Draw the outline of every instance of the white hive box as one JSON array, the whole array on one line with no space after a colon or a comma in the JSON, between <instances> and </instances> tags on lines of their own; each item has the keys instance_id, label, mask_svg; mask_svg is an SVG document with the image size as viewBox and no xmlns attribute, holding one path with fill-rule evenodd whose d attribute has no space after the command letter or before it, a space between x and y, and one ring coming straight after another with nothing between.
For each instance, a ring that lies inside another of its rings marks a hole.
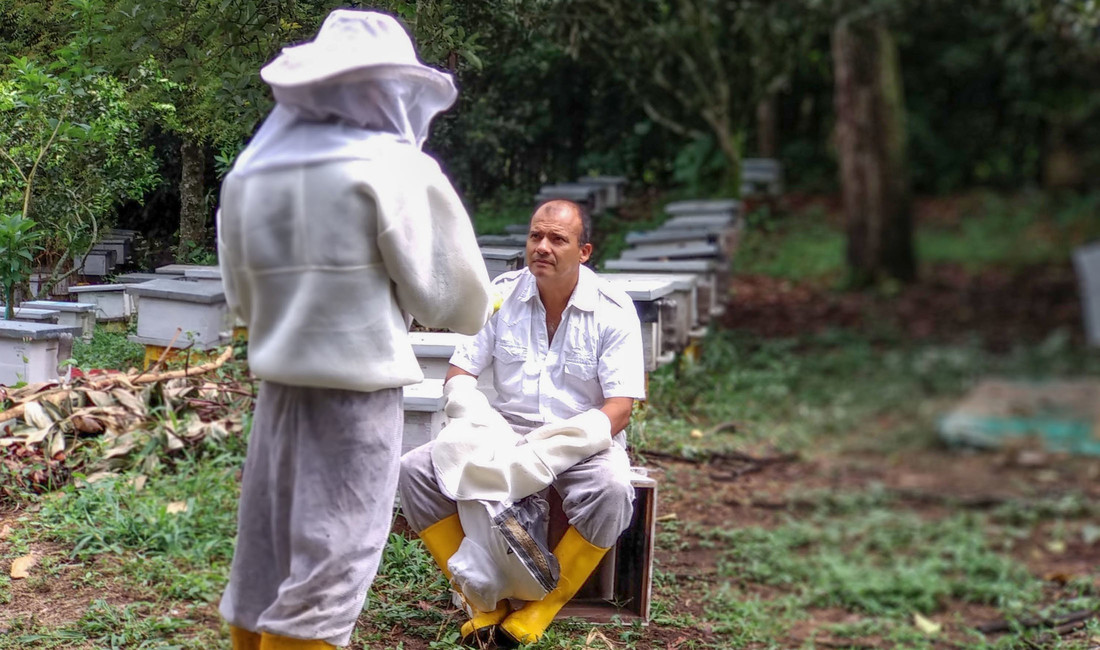
<instances>
[{"instance_id":1,"label":"white hive box","mask_svg":"<svg viewBox=\"0 0 1100 650\"><path fill-rule=\"evenodd\" d=\"M80 336L81 328L68 326L44 323L0 320L0 384L11 386L20 382L33 383L49 381L58 378L59 349L71 349L71 345L62 345L61 336Z\"/></svg>"},{"instance_id":2,"label":"white hive box","mask_svg":"<svg viewBox=\"0 0 1100 650\"><path fill-rule=\"evenodd\" d=\"M664 211L671 216L675 217L701 214L706 215L723 214L731 217L740 213L742 209L741 201L734 199L714 199L712 200L687 200L670 203L665 206Z\"/></svg>"},{"instance_id":3,"label":"white hive box","mask_svg":"<svg viewBox=\"0 0 1100 650\"><path fill-rule=\"evenodd\" d=\"M582 184L604 186L605 190L605 200L607 208L614 208L620 206L623 202L627 179L620 176L583 176L577 180Z\"/></svg>"},{"instance_id":4,"label":"white hive box","mask_svg":"<svg viewBox=\"0 0 1100 650\"><path fill-rule=\"evenodd\" d=\"M197 348L204 350L219 346L229 341L232 335L232 325L222 286L214 283L168 278L134 285L126 285L126 291L138 297L140 308L138 313L137 334L130 339L148 345L166 346L175 338L174 347L182 348L192 344ZM177 328L183 331L176 337Z\"/></svg>"},{"instance_id":5,"label":"white hive box","mask_svg":"<svg viewBox=\"0 0 1100 650\"><path fill-rule=\"evenodd\" d=\"M604 267L607 271L670 275L697 275L696 288L697 321L701 325L707 325L712 317L721 313L722 307L718 300L717 273L717 264L711 260L643 260L622 259L605 261Z\"/></svg>"},{"instance_id":6,"label":"white hive box","mask_svg":"<svg viewBox=\"0 0 1100 650\"><path fill-rule=\"evenodd\" d=\"M651 372L659 366L669 362L674 358L674 351L665 348L663 337L662 312L662 300L674 292L674 282L669 279L637 279L621 278L613 274L604 274L599 277L626 293L634 303L641 323L643 342L643 351L646 372Z\"/></svg>"},{"instance_id":7,"label":"white hive box","mask_svg":"<svg viewBox=\"0 0 1100 650\"><path fill-rule=\"evenodd\" d=\"M450 360L457 344L472 337L452 332L410 332L409 339L420 367L426 379L436 379L443 380L450 366ZM478 387L491 401L495 396L495 390L493 386L493 373L490 366L478 379Z\"/></svg>"},{"instance_id":8,"label":"white hive box","mask_svg":"<svg viewBox=\"0 0 1100 650\"><path fill-rule=\"evenodd\" d=\"M477 236L476 240L479 246L484 247L525 248L527 239L526 230L523 235L518 233L499 235L481 235Z\"/></svg>"},{"instance_id":9,"label":"white hive box","mask_svg":"<svg viewBox=\"0 0 1100 650\"><path fill-rule=\"evenodd\" d=\"M21 306L13 309L13 319L18 321L47 323L58 324L60 312L56 309L38 308L31 306ZM0 310L6 309L4 305L0 305Z\"/></svg>"},{"instance_id":10,"label":"white hive box","mask_svg":"<svg viewBox=\"0 0 1100 650\"><path fill-rule=\"evenodd\" d=\"M102 277L108 275L118 263L115 251L111 249L93 247L82 260L78 255L74 260L74 265L80 269L79 273L85 276Z\"/></svg>"},{"instance_id":11,"label":"white hive box","mask_svg":"<svg viewBox=\"0 0 1100 650\"><path fill-rule=\"evenodd\" d=\"M1095 243L1079 247L1074 251L1073 259L1078 280L1081 306L1083 314L1087 343L1092 346L1100 346L1100 243Z\"/></svg>"},{"instance_id":12,"label":"white hive box","mask_svg":"<svg viewBox=\"0 0 1100 650\"><path fill-rule=\"evenodd\" d=\"M96 308L96 321L101 322L123 321L128 319L132 311L132 306L129 298L126 293L126 285L114 284L100 284L96 285L80 285L70 287L69 292L77 296L78 302L95 304Z\"/></svg>"},{"instance_id":13,"label":"white hive box","mask_svg":"<svg viewBox=\"0 0 1100 650\"><path fill-rule=\"evenodd\" d=\"M624 250L620 256L624 259L646 259L650 260L673 259L723 259L721 248L717 243L697 242L681 242L683 243L643 245Z\"/></svg>"},{"instance_id":14,"label":"white hive box","mask_svg":"<svg viewBox=\"0 0 1100 650\"><path fill-rule=\"evenodd\" d=\"M409 332L409 339L421 369L427 379L444 379L449 366L449 361L457 344L470 337L452 332Z\"/></svg>"},{"instance_id":15,"label":"white hive box","mask_svg":"<svg viewBox=\"0 0 1100 650\"><path fill-rule=\"evenodd\" d=\"M168 264L155 269L155 274L171 276L173 275L180 276L184 276L188 270L195 270L217 268L218 266L185 264Z\"/></svg>"},{"instance_id":16,"label":"white hive box","mask_svg":"<svg viewBox=\"0 0 1100 650\"><path fill-rule=\"evenodd\" d=\"M599 214L605 209L603 188L582 184L562 183L551 185L544 185L534 199L539 203L554 199L562 199L571 201L585 206L590 214Z\"/></svg>"},{"instance_id":17,"label":"white hive box","mask_svg":"<svg viewBox=\"0 0 1100 650\"><path fill-rule=\"evenodd\" d=\"M524 266L525 254L525 249L510 247L495 247L485 246L480 248L490 279L492 279L503 273L520 269Z\"/></svg>"},{"instance_id":18,"label":"white hive box","mask_svg":"<svg viewBox=\"0 0 1100 650\"><path fill-rule=\"evenodd\" d=\"M426 379L421 383L403 387L404 422L402 440L402 455L436 438L443 425L445 417L443 411L444 404L442 379Z\"/></svg>"},{"instance_id":19,"label":"white hive box","mask_svg":"<svg viewBox=\"0 0 1100 650\"><path fill-rule=\"evenodd\" d=\"M55 310L59 313L56 321L60 325L81 327L81 337L85 340L90 340L93 336L96 319L96 305L92 303L69 302L59 301L44 301L29 301L22 303L21 307L28 308Z\"/></svg>"},{"instance_id":20,"label":"white hive box","mask_svg":"<svg viewBox=\"0 0 1100 650\"><path fill-rule=\"evenodd\" d=\"M110 250L114 252L115 265L127 263L131 256L131 248L130 239L124 236L112 235L109 234L94 246L92 250Z\"/></svg>"},{"instance_id":21,"label":"white hive box","mask_svg":"<svg viewBox=\"0 0 1100 650\"><path fill-rule=\"evenodd\" d=\"M677 351L684 349L690 342L691 337L698 334L697 284L699 276L688 274L678 274L605 273L603 277L640 281L656 281L672 283L673 291L662 300L663 310L661 314L662 336L662 347L667 351L671 349Z\"/></svg>"}]
</instances>

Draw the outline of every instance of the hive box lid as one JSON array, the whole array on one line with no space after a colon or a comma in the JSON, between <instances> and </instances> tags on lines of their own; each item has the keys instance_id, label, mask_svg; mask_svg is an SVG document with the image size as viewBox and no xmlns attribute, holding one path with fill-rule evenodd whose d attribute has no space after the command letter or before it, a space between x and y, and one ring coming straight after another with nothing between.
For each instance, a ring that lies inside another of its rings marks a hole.
<instances>
[{"instance_id":1,"label":"hive box lid","mask_svg":"<svg viewBox=\"0 0 1100 650\"><path fill-rule=\"evenodd\" d=\"M164 278L166 274L147 273L135 272L133 273L127 273L118 275L113 278L114 282L120 284L125 284L140 283Z\"/></svg>"},{"instance_id":2,"label":"hive box lid","mask_svg":"<svg viewBox=\"0 0 1100 650\"><path fill-rule=\"evenodd\" d=\"M606 273L601 276L607 278L614 278L618 280L624 280L642 282L654 281L671 283L674 291L689 291L694 288L697 283L697 276L693 274L672 274L650 273Z\"/></svg>"},{"instance_id":3,"label":"hive box lid","mask_svg":"<svg viewBox=\"0 0 1100 650\"><path fill-rule=\"evenodd\" d=\"M212 304L226 301L222 284L185 279L179 279L165 278L138 284L124 285L128 292L139 297L148 297L206 304Z\"/></svg>"},{"instance_id":4,"label":"hive box lid","mask_svg":"<svg viewBox=\"0 0 1100 650\"><path fill-rule=\"evenodd\" d=\"M155 269L155 273L163 275L184 275L188 270L203 269L218 268L217 266L203 265L175 264L168 264Z\"/></svg>"},{"instance_id":5,"label":"hive box lid","mask_svg":"<svg viewBox=\"0 0 1100 650\"><path fill-rule=\"evenodd\" d=\"M206 280L216 280L220 281L222 278L220 267L204 267L200 268L186 269L184 273L184 277L189 279Z\"/></svg>"},{"instance_id":6,"label":"hive box lid","mask_svg":"<svg viewBox=\"0 0 1100 650\"><path fill-rule=\"evenodd\" d=\"M419 383L403 387L403 408L407 411L433 412L442 410L444 406L443 389L443 379L426 379Z\"/></svg>"},{"instance_id":7,"label":"hive box lid","mask_svg":"<svg viewBox=\"0 0 1100 650\"><path fill-rule=\"evenodd\" d=\"M69 292L74 293L116 292L122 292L127 289L127 285L119 284L95 284L91 285L78 285L69 287Z\"/></svg>"},{"instance_id":8,"label":"hive box lid","mask_svg":"<svg viewBox=\"0 0 1100 650\"><path fill-rule=\"evenodd\" d=\"M526 250L522 248L483 246L480 250L483 258L488 259L511 260L524 258Z\"/></svg>"},{"instance_id":9,"label":"hive box lid","mask_svg":"<svg viewBox=\"0 0 1100 650\"><path fill-rule=\"evenodd\" d=\"M623 291L635 302L648 302L666 296L676 290L672 278L632 278L614 274L599 274L601 278Z\"/></svg>"},{"instance_id":10,"label":"hive box lid","mask_svg":"<svg viewBox=\"0 0 1100 650\"><path fill-rule=\"evenodd\" d=\"M450 358L456 346L471 337L453 332L409 332L409 339L415 355L424 358Z\"/></svg>"},{"instance_id":11,"label":"hive box lid","mask_svg":"<svg viewBox=\"0 0 1100 650\"><path fill-rule=\"evenodd\" d=\"M97 306L93 303L87 303L41 300L23 302L20 307L39 309L45 309L63 312L84 312L95 311Z\"/></svg>"},{"instance_id":12,"label":"hive box lid","mask_svg":"<svg viewBox=\"0 0 1100 650\"><path fill-rule=\"evenodd\" d=\"M83 330L82 326L72 326L35 322L0 320L0 338L11 338L37 340L57 339L64 334L69 334L75 336L81 335Z\"/></svg>"},{"instance_id":13,"label":"hive box lid","mask_svg":"<svg viewBox=\"0 0 1100 650\"><path fill-rule=\"evenodd\" d=\"M605 270L613 271L655 273L713 273L716 269L716 261L707 259L683 260L651 260L629 259L619 259L617 260L609 260L604 263Z\"/></svg>"},{"instance_id":14,"label":"hive box lid","mask_svg":"<svg viewBox=\"0 0 1100 650\"><path fill-rule=\"evenodd\" d=\"M665 212L671 215L683 215L707 213L713 214L718 213L735 214L740 212L741 204L739 200L733 199L715 199L713 200L689 200L670 203L665 206Z\"/></svg>"},{"instance_id":15,"label":"hive box lid","mask_svg":"<svg viewBox=\"0 0 1100 650\"><path fill-rule=\"evenodd\" d=\"M679 244L649 245L641 246L623 251L621 257L625 259L658 259L667 258L671 259L698 258L716 258L721 256L721 248L716 244L701 242L687 242Z\"/></svg>"}]
</instances>

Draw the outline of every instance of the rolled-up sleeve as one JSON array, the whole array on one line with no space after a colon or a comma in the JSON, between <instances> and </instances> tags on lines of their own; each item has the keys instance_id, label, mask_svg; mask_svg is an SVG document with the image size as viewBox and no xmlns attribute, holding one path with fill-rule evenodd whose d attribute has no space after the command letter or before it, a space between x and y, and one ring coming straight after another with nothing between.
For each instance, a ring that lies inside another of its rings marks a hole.
<instances>
[{"instance_id":1,"label":"rolled-up sleeve","mask_svg":"<svg viewBox=\"0 0 1100 650\"><path fill-rule=\"evenodd\" d=\"M479 376L491 365L493 347L495 339L495 331L497 316L494 314L480 332L457 345L450 359L451 364L475 376Z\"/></svg>"},{"instance_id":2,"label":"rolled-up sleeve","mask_svg":"<svg viewBox=\"0 0 1100 650\"><path fill-rule=\"evenodd\" d=\"M612 313L602 316L600 353L598 363L598 378L605 398L618 397L627 397L640 400L645 399L645 381L642 339L640 322L632 306L628 309L617 307Z\"/></svg>"}]
</instances>

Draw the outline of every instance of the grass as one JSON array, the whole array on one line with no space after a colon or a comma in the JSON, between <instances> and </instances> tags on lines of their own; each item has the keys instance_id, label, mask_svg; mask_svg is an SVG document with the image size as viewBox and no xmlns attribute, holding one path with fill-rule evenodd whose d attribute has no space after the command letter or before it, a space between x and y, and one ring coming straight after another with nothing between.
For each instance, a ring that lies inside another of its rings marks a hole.
<instances>
[{"instance_id":1,"label":"grass","mask_svg":"<svg viewBox=\"0 0 1100 650\"><path fill-rule=\"evenodd\" d=\"M1066 264L1076 246L1100 238L1100 221L1095 218L1100 209L1100 194L1054 196L1038 193L1021 193L1010 197L985 192L966 202L956 222L948 223L918 223L914 230L914 245L917 258L922 265L957 264L970 271L994 267L1017 269L1046 264ZM736 260L735 271L836 286L843 283L845 276L845 237L842 229L829 223L826 213L819 207L810 207L795 214L776 216L764 211L748 215L746 231Z\"/></svg>"},{"instance_id":2,"label":"grass","mask_svg":"<svg viewBox=\"0 0 1100 650\"><path fill-rule=\"evenodd\" d=\"M924 444L930 439L943 408L983 376L995 375L1014 379L1080 375L1100 376L1100 355L1074 349L1061 334L1054 334L1046 343L1032 348L1020 347L1003 356L989 352L976 341L958 345L886 343L872 341L854 333L838 331L794 340L760 339L728 332L711 332L701 345L704 352L697 363L664 366L649 376L650 399L642 417L631 428L631 443L637 448L692 455L734 447L767 445L783 450L796 450L824 440L850 444L854 434L865 435L864 448L873 448L875 442L889 444L906 437ZM724 422L736 422L737 432L691 437L692 430L702 433Z\"/></svg>"},{"instance_id":3,"label":"grass","mask_svg":"<svg viewBox=\"0 0 1100 650\"><path fill-rule=\"evenodd\" d=\"M141 368L144 357L144 345L127 340L129 331L110 331L102 327L96 327L91 341L75 340L73 347L73 364L82 370L99 369L119 369L124 370L131 367Z\"/></svg>"}]
</instances>

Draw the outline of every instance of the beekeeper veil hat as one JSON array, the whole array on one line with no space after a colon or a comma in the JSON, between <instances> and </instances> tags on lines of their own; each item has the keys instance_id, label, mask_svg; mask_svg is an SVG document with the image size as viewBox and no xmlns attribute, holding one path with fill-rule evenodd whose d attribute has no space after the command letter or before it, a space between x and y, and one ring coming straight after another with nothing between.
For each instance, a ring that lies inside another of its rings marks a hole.
<instances>
[{"instance_id":1,"label":"beekeeper veil hat","mask_svg":"<svg viewBox=\"0 0 1100 650\"><path fill-rule=\"evenodd\" d=\"M262 79L271 86L277 103L294 112L299 119L320 122L332 121L369 130L396 134L419 147L427 137L430 120L454 103L457 93L452 76L421 63L406 30L391 16L377 12L341 9L330 12L313 41L286 48L260 71Z\"/></svg>"}]
</instances>

